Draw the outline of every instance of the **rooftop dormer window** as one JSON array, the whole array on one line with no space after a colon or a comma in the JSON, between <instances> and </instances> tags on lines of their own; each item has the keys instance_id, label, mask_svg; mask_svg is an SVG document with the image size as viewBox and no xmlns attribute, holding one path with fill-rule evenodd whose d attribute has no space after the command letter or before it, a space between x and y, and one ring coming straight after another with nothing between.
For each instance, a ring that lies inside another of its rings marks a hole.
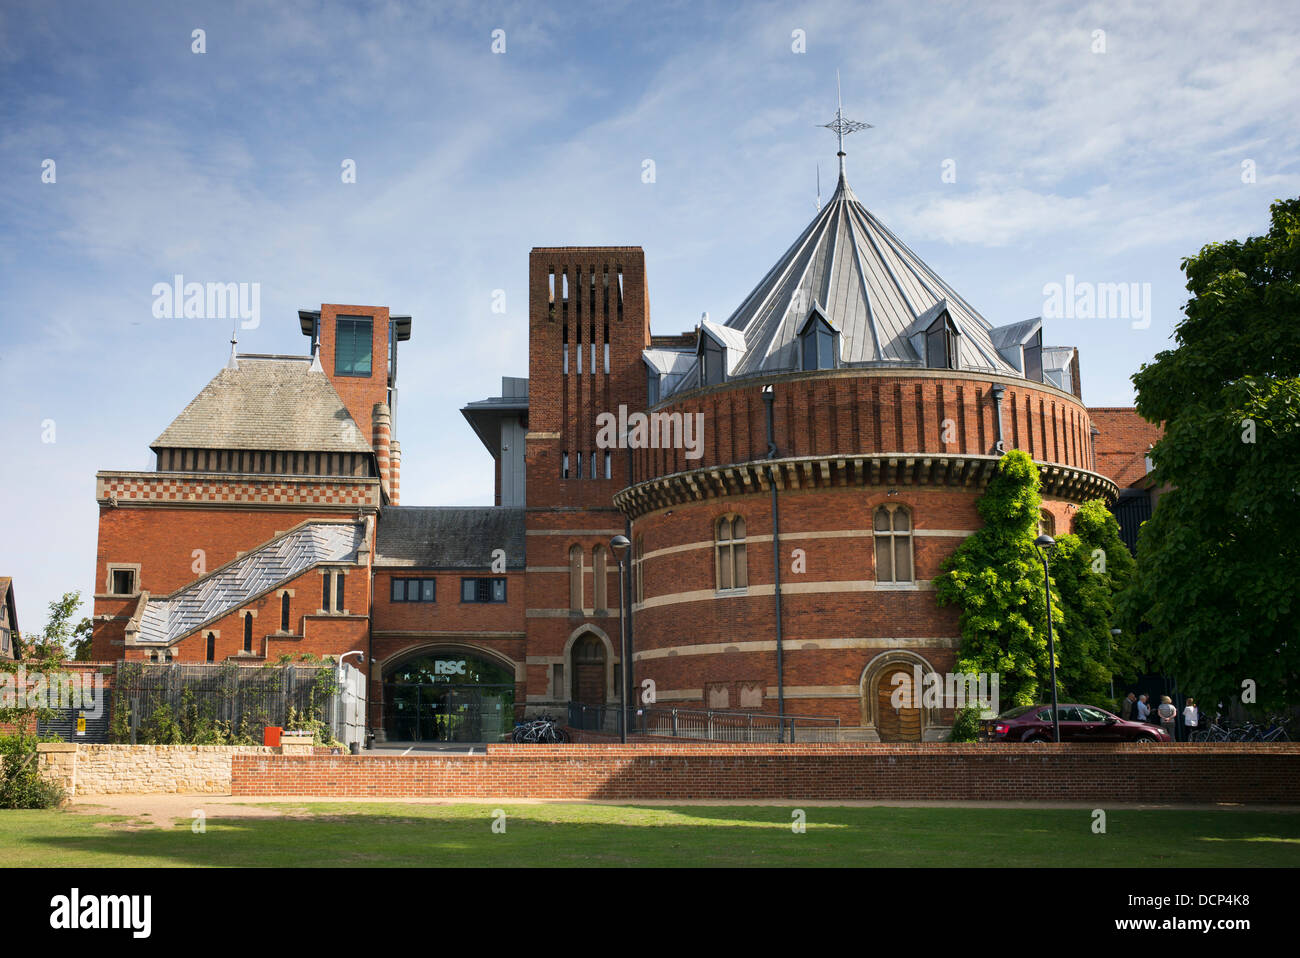
<instances>
[{"instance_id":1,"label":"rooftop dormer window","mask_svg":"<svg viewBox=\"0 0 1300 958\"><path fill-rule=\"evenodd\" d=\"M957 348L956 331L951 319L946 311L938 316L926 330L925 339L926 365L931 368L950 369L957 369Z\"/></svg>"},{"instance_id":2,"label":"rooftop dormer window","mask_svg":"<svg viewBox=\"0 0 1300 958\"><path fill-rule=\"evenodd\" d=\"M726 377L725 351L723 347L709 336L701 336L700 361L701 385L716 385L725 381Z\"/></svg>"},{"instance_id":3,"label":"rooftop dormer window","mask_svg":"<svg viewBox=\"0 0 1300 958\"><path fill-rule=\"evenodd\" d=\"M838 367L838 340L839 332L832 327L823 313L815 308L809 315L800 334L801 366L802 370L832 369Z\"/></svg>"},{"instance_id":4,"label":"rooftop dormer window","mask_svg":"<svg viewBox=\"0 0 1300 958\"><path fill-rule=\"evenodd\" d=\"M1024 375L1026 379L1038 382L1043 382L1042 349L1042 333L1040 328L1033 338L1023 346L1024 364Z\"/></svg>"}]
</instances>

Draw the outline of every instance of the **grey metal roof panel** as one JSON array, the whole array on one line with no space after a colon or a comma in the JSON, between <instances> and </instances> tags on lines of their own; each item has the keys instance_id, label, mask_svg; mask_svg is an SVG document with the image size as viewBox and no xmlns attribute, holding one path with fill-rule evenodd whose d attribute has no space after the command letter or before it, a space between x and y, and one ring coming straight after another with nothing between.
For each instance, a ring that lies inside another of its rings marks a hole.
<instances>
[{"instance_id":1,"label":"grey metal roof panel","mask_svg":"<svg viewBox=\"0 0 1300 958\"><path fill-rule=\"evenodd\" d=\"M1005 350L1026 344L1041 329L1042 319L1037 317L1031 319L998 327L990 331L990 337L995 347L1000 350Z\"/></svg>"},{"instance_id":2,"label":"grey metal roof panel","mask_svg":"<svg viewBox=\"0 0 1300 958\"><path fill-rule=\"evenodd\" d=\"M239 356L237 368L223 368L152 444L152 448L192 448L367 453L373 450L324 372L311 369L311 358L273 359Z\"/></svg>"},{"instance_id":3,"label":"grey metal roof panel","mask_svg":"<svg viewBox=\"0 0 1300 958\"><path fill-rule=\"evenodd\" d=\"M642 353L643 360L650 368L661 375L683 374L695 359L695 352L691 350L676 350L660 348L644 349Z\"/></svg>"},{"instance_id":4,"label":"grey metal roof panel","mask_svg":"<svg viewBox=\"0 0 1300 958\"><path fill-rule=\"evenodd\" d=\"M314 566L325 562L354 563L365 535L365 523L332 523L321 522L304 525L277 538L167 597L149 598L140 616L137 641L167 643L183 637Z\"/></svg>"},{"instance_id":5,"label":"grey metal roof panel","mask_svg":"<svg viewBox=\"0 0 1300 958\"><path fill-rule=\"evenodd\" d=\"M375 565L418 568L479 570L490 568L494 549L505 549L507 569L523 569L525 561L525 510L521 508L486 507L439 507L389 506L381 512L376 532Z\"/></svg>"}]
</instances>

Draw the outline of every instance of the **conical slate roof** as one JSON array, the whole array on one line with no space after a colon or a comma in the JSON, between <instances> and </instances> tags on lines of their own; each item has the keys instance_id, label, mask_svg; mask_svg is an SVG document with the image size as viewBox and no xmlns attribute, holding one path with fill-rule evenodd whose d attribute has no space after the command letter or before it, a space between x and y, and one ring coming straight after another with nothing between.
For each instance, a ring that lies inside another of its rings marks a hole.
<instances>
[{"instance_id":1,"label":"conical slate roof","mask_svg":"<svg viewBox=\"0 0 1300 958\"><path fill-rule=\"evenodd\" d=\"M921 331L919 320L931 321L945 306L958 331L958 365L964 369L1015 374L1015 370L998 353L989 336L992 325L861 204L841 174L835 194L783 256L724 324L745 334L746 350L732 375L741 376L765 370L797 368L797 333L814 304L820 307L833 327L841 332L841 363L920 363L923 359L909 338Z\"/></svg>"},{"instance_id":2,"label":"conical slate roof","mask_svg":"<svg viewBox=\"0 0 1300 958\"><path fill-rule=\"evenodd\" d=\"M743 351L729 343L728 379L800 367L798 335L812 310L817 307L840 334L840 366L874 365L924 366L923 333L936 317L947 311L956 329L958 369L1020 376L1020 371L1001 354L989 335L993 325L860 203L841 173L835 194L722 326L743 336ZM664 394L699 386L698 364L672 388L664 389ZM716 323L706 331L720 340Z\"/></svg>"}]
</instances>

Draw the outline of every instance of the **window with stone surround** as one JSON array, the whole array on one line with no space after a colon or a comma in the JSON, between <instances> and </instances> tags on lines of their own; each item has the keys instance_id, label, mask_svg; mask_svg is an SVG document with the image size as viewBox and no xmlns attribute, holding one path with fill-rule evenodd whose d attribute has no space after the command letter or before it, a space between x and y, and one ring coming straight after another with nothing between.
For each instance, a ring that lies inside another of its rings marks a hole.
<instances>
[{"instance_id":1,"label":"window with stone surround","mask_svg":"<svg viewBox=\"0 0 1300 958\"><path fill-rule=\"evenodd\" d=\"M745 520L739 515L728 515L720 518L716 523L715 530L716 586L718 591L738 590L747 588L747 567L745 533Z\"/></svg>"},{"instance_id":2,"label":"window with stone surround","mask_svg":"<svg viewBox=\"0 0 1300 958\"><path fill-rule=\"evenodd\" d=\"M897 504L886 504L875 509L873 524L876 570L875 579L877 583L913 583L913 548L911 515L907 507Z\"/></svg>"}]
</instances>

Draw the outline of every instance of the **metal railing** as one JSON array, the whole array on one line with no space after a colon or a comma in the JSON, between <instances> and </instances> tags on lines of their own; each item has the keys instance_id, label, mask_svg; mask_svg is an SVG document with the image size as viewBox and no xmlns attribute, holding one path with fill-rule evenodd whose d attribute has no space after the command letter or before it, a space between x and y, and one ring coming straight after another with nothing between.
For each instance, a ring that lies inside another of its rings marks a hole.
<instances>
[{"instance_id":1,"label":"metal railing","mask_svg":"<svg viewBox=\"0 0 1300 958\"><path fill-rule=\"evenodd\" d=\"M779 716L768 712L731 711L652 706L636 708L630 717L619 705L591 705L569 702L569 726L576 729L619 735L626 716L629 735L731 743L772 743L835 742L839 740L840 719L831 717L792 715Z\"/></svg>"}]
</instances>

